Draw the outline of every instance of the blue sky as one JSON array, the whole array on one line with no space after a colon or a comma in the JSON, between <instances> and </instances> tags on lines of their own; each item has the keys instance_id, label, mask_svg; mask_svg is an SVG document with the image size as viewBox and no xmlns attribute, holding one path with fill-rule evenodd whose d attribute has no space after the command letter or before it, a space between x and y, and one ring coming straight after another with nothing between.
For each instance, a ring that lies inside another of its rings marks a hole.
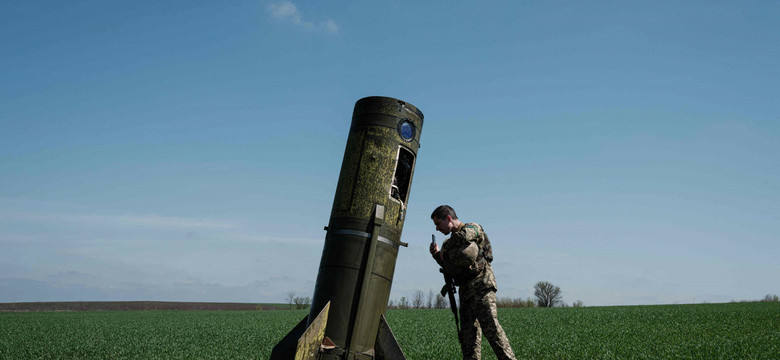
<instances>
[{"instance_id":1,"label":"blue sky","mask_svg":"<svg viewBox=\"0 0 780 360\"><path fill-rule=\"evenodd\" d=\"M141 300L278 302L291 290L304 297L312 293L354 104L362 96L392 96L416 105L426 116L403 237L391 297L411 296L415 289L439 289L441 277L426 251L434 228L428 216L436 205L451 204L463 220L482 223L493 242L499 297L531 297L536 281L549 281L562 288L564 301L600 305L718 302L759 298L779 291L777 279L780 274L780 101L780 3L763 1L429 2L335 2L271 1L126 3L29 1L0 3L0 211L0 301Z\"/></svg>"}]
</instances>

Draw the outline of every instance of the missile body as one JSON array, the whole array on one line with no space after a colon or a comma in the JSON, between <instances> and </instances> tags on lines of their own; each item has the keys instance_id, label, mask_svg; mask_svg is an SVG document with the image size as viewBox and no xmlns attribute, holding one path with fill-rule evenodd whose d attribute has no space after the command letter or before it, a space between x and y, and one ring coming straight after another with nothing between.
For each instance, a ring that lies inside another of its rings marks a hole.
<instances>
[{"instance_id":1,"label":"missile body","mask_svg":"<svg viewBox=\"0 0 780 360\"><path fill-rule=\"evenodd\" d=\"M389 97L366 97L356 103L329 222L309 316L274 348L272 359L287 359L282 354L293 338L298 339L298 353L302 352L300 339L304 339L303 331L324 334L315 352L313 343L308 345L309 354L301 358L324 359L402 359L403 355L383 317L389 298L399 247L407 244L400 242L423 123L423 114L413 105ZM317 320L323 312L326 318L325 324Z\"/></svg>"}]
</instances>

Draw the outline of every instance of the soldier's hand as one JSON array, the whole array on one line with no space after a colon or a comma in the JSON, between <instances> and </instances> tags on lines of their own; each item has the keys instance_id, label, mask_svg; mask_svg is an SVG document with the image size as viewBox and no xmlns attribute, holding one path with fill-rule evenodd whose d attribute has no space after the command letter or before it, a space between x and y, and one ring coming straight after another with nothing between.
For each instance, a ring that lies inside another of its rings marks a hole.
<instances>
[{"instance_id":1,"label":"soldier's hand","mask_svg":"<svg viewBox=\"0 0 780 360\"><path fill-rule=\"evenodd\" d=\"M433 255L440 251L439 250L438 245L435 243L431 243L430 246L430 253Z\"/></svg>"}]
</instances>

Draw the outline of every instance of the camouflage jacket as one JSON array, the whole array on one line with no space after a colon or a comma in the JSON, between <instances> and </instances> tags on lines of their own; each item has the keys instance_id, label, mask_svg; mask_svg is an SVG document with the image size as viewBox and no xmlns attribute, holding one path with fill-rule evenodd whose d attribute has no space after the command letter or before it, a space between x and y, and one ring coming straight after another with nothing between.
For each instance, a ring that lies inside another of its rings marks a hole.
<instances>
[{"instance_id":1,"label":"camouflage jacket","mask_svg":"<svg viewBox=\"0 0 780 360\"><path fill-rule=\"evenodd\" d=\"M490 263L493 259L491 246L488 237L480 225L475 223L463 223L452 232L450 237L442 245L442 251L444 262L442 266L446 274L452 276L456 285L459 285L461 301L466 300L476 295L483 295L488 292L497 290L496 280Z\"/></svg>"}]
</instances>

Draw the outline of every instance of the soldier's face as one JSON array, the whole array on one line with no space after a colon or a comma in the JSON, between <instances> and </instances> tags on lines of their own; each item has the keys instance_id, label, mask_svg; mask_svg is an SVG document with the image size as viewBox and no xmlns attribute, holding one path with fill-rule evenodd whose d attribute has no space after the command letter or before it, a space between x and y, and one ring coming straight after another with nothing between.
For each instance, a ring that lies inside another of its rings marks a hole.
<instances>
[{"instance_id":1,"label":"soldier's face","mask_svg":"<svg viewBox=\"0 0 780 360\"><path fill-rule=\"evenodd\" d=\"M440 232L445 235L449 235L452 229L452 220L450 216L446 216L446 218L444 219L433 218L434 225L436 226L436 230Z\"/></svg>"}]
</instances>

